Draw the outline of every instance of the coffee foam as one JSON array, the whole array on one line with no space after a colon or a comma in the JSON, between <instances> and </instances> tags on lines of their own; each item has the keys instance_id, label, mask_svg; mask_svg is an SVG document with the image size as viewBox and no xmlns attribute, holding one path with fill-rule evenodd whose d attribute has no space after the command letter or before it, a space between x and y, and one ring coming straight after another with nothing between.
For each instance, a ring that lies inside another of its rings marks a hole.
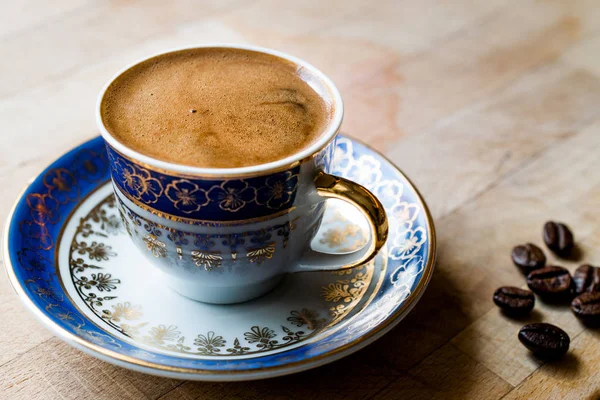
<instances>
[{"instance_id":1,"label":"coffee foam","mask_svg":"<svg viewBox=\"0 0 600 400\"><path fill-rule=\"evenodd\" d=\"M291 156L312 144L323 132L331 116L331 107L298 74L296 65L278 57L247 50L208 48L169 53L140 63L119 76L107 89L101 105L102 119L107 129L119 142L141 153L160 160L196 167L231 168L263 164Z\"/></svg>"}]
</instances>

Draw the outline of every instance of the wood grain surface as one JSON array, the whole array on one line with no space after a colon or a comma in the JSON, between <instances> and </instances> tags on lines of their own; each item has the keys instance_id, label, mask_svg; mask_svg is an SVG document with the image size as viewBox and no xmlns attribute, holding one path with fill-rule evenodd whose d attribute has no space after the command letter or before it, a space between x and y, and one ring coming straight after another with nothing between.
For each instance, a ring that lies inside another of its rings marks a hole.
<instances>
[{"instance_id":1,"label":"wood grain surface","mask_svg":"<svg viewBox=\"0 0 600 400\"><path fill-rule=\"evenodd\" d=\"M17 194L30 177L73 146L95 136L94 104L102 85L121 67L143 56L173 47L210 42L251 43L283 50L312 62L337 82L346 103L345 133L363 140L388 156L416 182L433 212L438 232L439 260L432 282L418 305L399 326L372 345L343 360L301 374L268 380L242 383L185 382L146 376L101 362L67 346L32 319L10 287L5 275L0 275L0 399L402 399L600 399L600 332L583 327L567 308L539 303L531 317L517 321L503 317L490 299L495 288L502 285L524 286L524 279L508 258L513 245L528 241L541 244L541 227L548 218L566 222L573 228L584 261L600 265L600 10L597 0L382 0L303 0L149 1L121 0L0 1L0 119L2 126L0 145L0 220L4 220ZM548 321L562 326L572 338L571 351L561 362L544 363L530 356L517 340L518 328L528 321ZM557 260L549 259L574 270L582 262Z\"/></svg>"}]
</instances>

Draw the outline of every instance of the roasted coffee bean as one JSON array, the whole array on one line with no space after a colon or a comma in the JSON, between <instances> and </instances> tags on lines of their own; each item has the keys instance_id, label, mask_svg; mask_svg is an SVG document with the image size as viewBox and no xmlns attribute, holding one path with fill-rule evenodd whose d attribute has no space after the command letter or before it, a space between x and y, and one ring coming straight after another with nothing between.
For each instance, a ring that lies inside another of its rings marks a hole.
<instances>
[{"instance_id":1,"label":"roasted coffee bean","mask_svg":"<svg viewBox=\"0 0 600 400\"><path fill-rule=\"evenodd\" d=\"M565 354L569 350L570 340L568 334L561 329L553 325L546 323L535 323L523 326L519 332L518 337L521 343L538 357L548 359L557 358Z\"/></svg>"},{"instance_id":2,"label":"roasted coffee bean","mask_svg":"<svg viewBox=\"0 0 600 400\"><path fill-rule=\"evenodd\" d=\"M549 266L547 267L535 270L530 273L527 278L527 283L530 289L535 293L548 299L558 300L571 294L572 280L571 276L568 270L562 267L554 266Z\"/></svg>"},{"instance_id":3,"label":"roasted coffee bean","mask_svg":"<svg viewBox=\"0 0 600 400\"><path fill-rule=\"evenodd\" d=\"M529 313L533 308L535 303L535 299L534 295L531 291L522 289L515 287L500 287L494 292L493 299L495 304L502 309L505 313L513 315L521 315Z\"/></svg>"},{"instance_id":4,"label":"roasted coffee bean","mask_svg":"<svg viewBox=\"0 0 600 400\"><path fill-rule=\"evenodd\" d=\"M571 230L565 224L549 221L544 225L543 236L544 241L550 250L560 255L566 255L573 248L574 240Z\"/></svg>"},{"instance_id":5,"label":"roasted coffee bean","mask_svg":"<svg viewBox=\"0 0 600 400\"><path fill-rule=\"evenodd\" d=\"M573 277L575 288L575 292L577 295L581 294L585 292L596 292L600 291L600 268L589 265L582 265L574 272Z\"/></svg>"},{"instance_id":6,"label":"roasted coffee bean","mask_svg":"<svg viewBox=\"0 0 600 400\"><path fill-rule=\"evenodd\" d=\"M512 251L511 255L513 263L522 270L523 273L528 274L534 270L544 267L546 262L546 258L542 250L534 244L526 243L528 244L516 246Z\"/></svg>"},{"instance_id":7,"label":"roasted coffee bean","mask_svg":"<svg viewBox=\"0 0 600 400\"><path fill-rule=\"evenodd\" d=\"M600 323L600 292L585 292L574 299L571 303L571 308L574 314L583 321L587 323L593 323L595 324Z\"/></svg>"}]
</instances>

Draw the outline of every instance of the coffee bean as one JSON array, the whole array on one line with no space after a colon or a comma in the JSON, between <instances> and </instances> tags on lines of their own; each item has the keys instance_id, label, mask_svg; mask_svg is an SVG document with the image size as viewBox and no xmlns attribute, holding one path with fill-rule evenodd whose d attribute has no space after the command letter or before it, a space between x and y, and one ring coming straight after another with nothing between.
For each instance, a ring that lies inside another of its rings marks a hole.
<instances>
[{"instance_id":1,"label":"coffee bean","mask_svg":"<svg viewBox=\"0 0 600 400\"><path fill-rule=\"evenodd\" d=\"M513 248L511 256L514 264L521 269L523 273L528 274L534 270L544 267L546 262L546 258L542 250L534 244L529 243L517 246Z\"/></svg>"},{"instance_id":2,"label":"coffee bean","mask_svg":"<svg viewBox=\"0 0 600 400\"><path fill-rule=\"evenodd\" d=\"M600 268L589 265L582 265L574 272L573 277L575 288L575 292L577 295L581 294L585 292L596 292L600 291Z\"/></svg>"},{"instance_id":3,"label":"coffee bean","mask_svg":"<svg viewBox=\"0 0 600 400\"><path fill-rule=\"evenodd\" d=\"M600 292L585 292L574 299L571 303L571 308L575 315L583 321L587 323L593 323L595 324L600 323Z\"/></svg>"},{"instance_id":4,"label":"coffee bean","mask_svg":"<svg viewBox=\"0 0 600 400\"><path fill-rule=\"evenodd\" d=\"M571 230L565 224L549 221L544 225L543 236L544 241L550 250L560 255L566 255L573 248L574 240Z\"/></svg>"},{"instance_id":5,"label":"coffee bean","mask_svg":"<svg viewBox=\"0 0 600 400\"><path fill-rule=\"evenodd\" d=\"M493 299L495 304L502 309L505 313L513 315L523 315L528 313L533 309L535 302L535 297L531 291L522 289L515 287L500 287L494 292Z\"/></svg>"},{"instance_id":6,"label":"coffee bean","mask_svg":"<svg viewBox=\"0 0 600 400\"><path fill-rule=\"evenodd\" d=\"M568 270L562 267L554 266L549 266L547 267L535 270L530 273L527 278L527 284L532 291L537 294L551 300L558 300L571 295L572 279Z\"/></svg>"},{"instance_id":7,"label":"coffee bean","mask_svg":"<svg viewBox=\"0 0 600 400\"><path fill-rule=\"evenodd\" d=\"M561 329L553 325L545 323L535 323L523 326L519 332L518 337L521 343L538 357L548 359L557 358L565 354L569 350L570 340L568 334Z\"/></svg>"}]
</instances>

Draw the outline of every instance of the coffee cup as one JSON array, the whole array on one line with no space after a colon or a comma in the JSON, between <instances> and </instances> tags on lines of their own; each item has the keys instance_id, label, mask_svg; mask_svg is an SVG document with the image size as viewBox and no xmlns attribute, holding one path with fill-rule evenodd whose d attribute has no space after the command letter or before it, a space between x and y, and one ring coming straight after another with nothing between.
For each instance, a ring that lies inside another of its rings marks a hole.
<instances>
[{"instance_id":1,"label":"coffee cup","mask_svg":"<svg viewBox=\"0 0 600 400\"><path fill-rule=\"evenodd\" d=\"M256 165L229 168L199 167L170 162L143 153L119 140L108 128L102 111L107 91L113 82L139 63L125 69L106 85L99 97L96 113L98 126L106 144L113 186L123 223L134 244L151 263L162 272L165 284L186 297L203 302L225 304L247 301L273 289L286 273L349 269L372 260L387 240L388 224L384 208L375 196L359 184L331 174L335 142L342 121L343 105L339 91L328 77L306 62L281 52L252 46L212 45L176 50L151 57L140 63L180 52L202 49L230 49L272 56L292 64L302 78L330 107L331 115L319 136L310 144L281 159ZM320 226L327 199L340 199L354 205L366 218L371 232L369 241L362 249L348 254L325 254L313 250L310 244Z\"/></svg>"}]
</instances>

